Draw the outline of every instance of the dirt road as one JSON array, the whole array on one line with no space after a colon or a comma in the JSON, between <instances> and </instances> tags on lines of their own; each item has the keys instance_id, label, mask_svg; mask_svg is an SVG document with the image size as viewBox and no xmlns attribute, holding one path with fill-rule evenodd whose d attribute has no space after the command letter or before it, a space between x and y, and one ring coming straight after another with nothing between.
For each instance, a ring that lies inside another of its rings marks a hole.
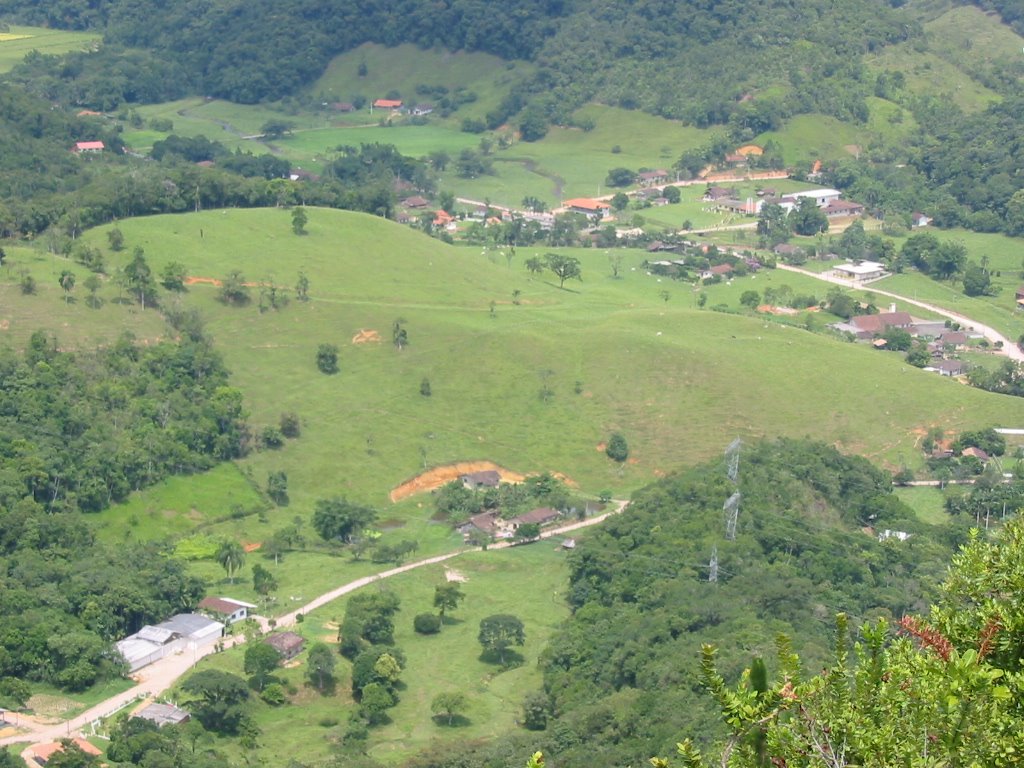
<instances>
[{"instance_id":1,"label":"dirt road","mask_svg":"<svg viewBox=\"0 0 1024 768\"><path fill-rule=\"evenodd\" d=\"M85 712L71 719L52 724L41 723L33 719L20 718L21 734L0 738L0 745L50 742L77 734L90 723L109 716L139 700L157 696L170 688L202 658L214 652L214 645L191 653L186 652L161 659L136 673L137 685L92 707ZM364 586L422 567L450 560L468 552L483 551L478 546L420 560L355 580L320 595L296 610L277 618L276 627L294 627L298 615L307 613ZM616 508L611 512L544 531L541 535L542 539L554 537L601 523L611 515L620 513L627 505L627 501L615 500ZM223 638L225 649L245 642L244 635ZM490 545L489 549L502 549L513 546L515 542L500 542ZM255 616L264 632L270 629L269 619Z\"/></svg>"},{"instance_id":2,"label":"dirt road","mask_svg":"<svg viewBox=\"0 0 1024 768\"><path fill-rule=\"evenodd\" d=\"M959 323L963 327L982 334L991 344L1002 343L1001 353L1010 359L1019 362L1024 362L1024 354L1015 343L991 327L963 315L927 302L914 299L878 288L871 284L861 284L825 273L818 273L788 265L778 264L778 269L800 274L849 288L870 291L877 295L898 300L902 302L928 310Z\"/></svg>"}]
</instances>

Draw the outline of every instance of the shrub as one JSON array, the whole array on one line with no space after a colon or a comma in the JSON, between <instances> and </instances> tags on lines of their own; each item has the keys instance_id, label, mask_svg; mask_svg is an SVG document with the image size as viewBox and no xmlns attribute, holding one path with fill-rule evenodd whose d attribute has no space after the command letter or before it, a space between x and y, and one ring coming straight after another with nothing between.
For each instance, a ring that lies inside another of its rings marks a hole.
<instances>
[{"instance_id":1,"label":"shrub","mask_svg":"<svg viewBox=\"0 0 1024 768\"><path fill-rule=\"evenodd\" d=\"M265 702L273 706L278 706L286 702L287 698L284 688L278 683L271 683L265 687L260 696Z\"/></svg>"},{"instance_id":2,"label":"shrub","mask_svg":"<svg viewBox=\"0 0 1024 768\"><path fill-rule=\"evenodd\" d=\"M606 455L611 459L617 462L625 462L629 455L628 444L624 436L619 433L613 433L608 441L606 448Z\"/></svg>"},{"instance_id":3,"label":"shrub","mask_svg":"<svg viewBox=\"0 0 1024 768\"><path fill-rule=\"evenodd\" d=\"M431 613L422 613L415 616L414 621L414 629L417 633L426 635L439 633L441 626L441 619L438 615Z\"/></svg>"},{"instance_id":4,"label":"shrub","mask_svg":"<svg viewBox=\"0 0 1024 768\"><path fill-rule=\"evenodd\" d=\"M263 446L267 448L274 449L280 448L284 443L284 436L281 430L277 426L269 425L263 428L260 435Z\"/></svg>"},{"instance_id":5,"label":"shrub","mask_svg":"<svg viewBox=\"0 0 1024 768\"><path fill-rule=\"evenodd\" d=\"M286 438L296 438L300 436L301 432L301 425L300 420L297 414L293 412L285 412L280 415L279 425L280 431Z\"/></svg>"},{"instance_id":6,"label":"shrub","mask_svg":"<svg viewBox=\"0 0 1024 768\"><path fill-rule=\"evenodd\" d=\"M337 346L330 344L320 344L317 351L316 360L317 367L322 373L329 374L335 374L338 370L338 350Z\"/></svg>"}]
</instances>

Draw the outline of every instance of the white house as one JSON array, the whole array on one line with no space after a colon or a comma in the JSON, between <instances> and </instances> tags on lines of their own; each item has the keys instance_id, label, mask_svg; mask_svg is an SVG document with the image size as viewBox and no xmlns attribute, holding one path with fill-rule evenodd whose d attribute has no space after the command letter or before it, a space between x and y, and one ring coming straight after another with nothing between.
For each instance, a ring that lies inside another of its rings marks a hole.
<instances>
[{"instance_id":1,"label":"white house","mask_svg":"<svg viewBox=\"0 0 1024 768\"><path fill-rule=\"evenodd\" d=\"M877 279L883 277L886 273L885 266L881 263L870 261L861 261L857 263L848 263L837 265L833 269L836 276L857 282L862 282Z\"/></svg>"},{"instance_id":2,"label":"white house","mask_svg":"<svg viewBox=\"0 0 1024 768\"><path fill-rule=\"evenodd\" d=\"M226 597L206 597L198 604L198 608L203 612L211 615L217 619L229 625L248 617L248 611L257 607L253 604Z\"/></svg>"}]
</instances>

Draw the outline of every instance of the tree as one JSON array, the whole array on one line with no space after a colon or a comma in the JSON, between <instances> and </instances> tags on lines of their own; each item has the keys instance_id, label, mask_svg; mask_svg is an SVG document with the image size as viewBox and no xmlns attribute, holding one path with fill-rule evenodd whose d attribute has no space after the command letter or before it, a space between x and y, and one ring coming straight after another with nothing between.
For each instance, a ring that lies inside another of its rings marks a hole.
<instances>
[{"instance_id":1,"label":"tree","mask_svg":"<svg viewBox=\"0 0 1024 768\"><path fill-rule=\"evenodd\" d=\"M26 682L17 678L11 677L0 678L0 703L8 708L19 709L23 708L31 697L33 692L31 686Z\"/></svg>"},{"instance_id":2,"label":"tree","mask_svg":"<svg viewBox=\"0 0 1024 768\"><path fill-rule=\"evenodd\" d=\"M363 688L360 699L360 713L371 726L387 721L386 711L396 703L393 694L382 684L373 682Z\"/></svg>"},{"instance_id":3,"label":"tree","mask_svg":"<svg viewBox=\"0 0 1024 768\"><path fill-rule=\"evenodd\" d=\"M616 432L611 435L605 449L606 455L613 460L620 463L625 462L629 455L629 450L627 441L621 433Z\"/></svg>"},{"instance_id":4,"label":"tree","mask_svg":"<svg viewBox=\"0 0 1024 768\"><path fill-rule=\"evenodd\" d=\"M108 243L112 251L118 252L124 249L124 236L122 232L119 228L115 227L107 231Z\"/></svg>"},{"instance_id":5,"label":"tree","mask_svg":"<svg viewBox=\"0 0 1024 768\"><path fill-rule=\"evenodd\" d=\"M963 271L967 258L967 250L965 244L961 242L946 241L940 244L932 255L929 264L932 275L938 279L949 279Z\"/></svg>"},{"instance_id":6,"label":"tree","mask_svg":"<svg viewBox=\"0 0 1024 768\"><path fill-rule=\"evenodd\" d=\"M773 203L763 204L756 227L757 234L764 238L769 247L789 240L791 234L790 227L785 211L780 205Z\"/></svg>"},{"instance_id":7,"label":"tree","mask_svg":"<svg viewBox=\"0 0 1024 768\"><path fill-rule=\"evenodd\" d=\"M498 654L500 664L505 665L505 652L513 646L522 646L525 642L525 630L522 621L515 616L507 614L497 614L482 619L479 626L478 640L486 653Z\"/></svg>"},{"instance_id":8,"label":"tree","mask_svg":"<svg viewBox=\"0 0 1024 768\"><path fill-rule=\"evenodd\" d=\"M98 758L84 751L80 746L70 739L61 739L61 749L50 756L46 761L46 765L56 768L91 768L98 764Z\"/></svg>"},{"instance_id":9,"label":"tree","mask_svg":"<svg viewBox=\"0 0 1024 768\"><path fill-rule=\"evenodd\" d=\"M809 197L802 197L797 208L793 209L789 215L789 222L793 232L799 235L810 236L827 231L829 226L828 218L822 209L818 207L815 200Z\"/></svg>"},{"instance_id":10,"label":"tree","mask_svg":"<svg viewBox=\"0 0 1024 768\"><path fill-rule=\"evenodd\" d=\"M215 555L216 560L225 570L231 582L233 583L235 573L241 568L245 561L245 550L237 541L225 539L219 546Z\"/></svg>"},{"instance_id":11,"label":"tree","mask_svg":"<svg viewBox=\"0 0 1024 768\"><path fill-rule=\"evenodd\" d=\"M278 506L287 506L289 502L288 489L288 478L286 473L282 470L278 470L268 473L266 492L268 497ZM277 434L282 434L278 429Z\"/></svg>"},{"instance_id":12,"label":"tree","mask_svg":"<svg viewBox=\"0 0 1024 768\"><path fill-rule=\"evenodd\" d=\"M623 187L628 186L636 181L636 176L634 172L627 168L621 167L610 169L605 180L606 185L612 187Z\"/></svg>"},{"instance_id":13,"label":"tree","mask_svg":"<svg viewBox=\"0 0 1024 768\"><path fill-rule=\"evenodd\" d=\"M313 519L313 527L325 541L339 541L346 542L376 520L377 514L373 509L354 504L341 497L328 498L316 501Z\"/></svg>"},{"instance_id":14,"label":"tree","mask_svg":"<svg viewBox=\"0 0 1024 768\"><path fill-rule=\"evenodd\" d=\"M244 680L233 674L212 669L194 673L180 686L184 692L194 697L193 713L206 729L214 732L232 734L237 732L245 713L244 705L249 697L249 690Z\"/></svg>"},{"instance_id":15,"label":"tree","mask_svg":"<svg viewBox=\"0 0 1024 768\"><path fill-rule=\"evenodd\" d=\"M867 239L862 221L858 219L848 226L843 232L838 241L837 250L838 254L847 260L856 261L864 258L867 246Z\"/></svg>"},{"instance_id":16,"label":"tree","mask_svg":"<svg viewBox=\"0 0 1024 768\"><path fill-rule=\"evenodd\" d=\"M560 281L560 288L564 287L564 282L568 279L576 279L581 280L581 273L580 262L577 258L554 253L547 253L544 258L546 267L553 272Z\"/></svg>"},{"instance_id":17,"label":"tree","mask_svg":"<svg viewBox=\"0 0 1024 768\"><path fill-rule=\"evenodd\" d=\"M629 203L629 198L624 192L618 192L612 197L611 202L612 207L615 211L619 212L625 209Z\"/></svg>"},{"instance_id":18,"label":"tree","mask_svg":"<svg viewBox=\"0 0 1024 768\"><path fill-rule=\"evenodd\" d=\"M760 294L755 290L747 290L742 293L740 299L740 304L747 307L752 310L757 308L760 304Z\"/></svg>"},{"instance_id":19,"label":"tree","mask_svg":"<svg viewBox=\"0 0 1024 768\"><path fill-rule=\"evenodd\" d=\"M431 703L431 712L438 717L444 717L448 726L452 725L455 717L466 711L468 707L468 701L465 695L460 692L441 692L434 697Z\"/></svg>"},{"instance_id":20,"label":"tree","mask_svg":"<svg viewBox=\"0 0 1024 768\"><path fill-rule=\"evenodd\" d=\"M64 292L65 298L65 303L70 303L70 294L73 290L75 286L76 278L75 274L71 270L63 269L59 278L59 283Z\"/></svg>"},{"instance_id":21,"label":"tree","mask_svg":"<svg viewBox=\"0 0 1024 768\"><path fill-rule=\"evenodd\" d=\"M668 185L663 188L662 195L670 204L675 204L681 202L681 192L678 186Z\"/></svg>"},{"instance_id":22,"label":"tree","mask_svg":"<svg viewBox=\"0 0 1024 768\"><path fill-rule=\"evenodd\" d=\"M457 581L447 581L435 586L433 602L433 606L438 609L440 617L443 617L447 610L455 610L465 597Z\"/></svg>"},{"instance_id":23,"label":"tree","mask_svg":"<svg viewBox=\"0 0 1024 768\"><path fill-rule=\"evenodd\" d=\"M243 667L244 672L249 675L257 690L262 690L281 661L281 655L274 647L263 641L246 643Z\"/></svg>"},{"instance_id":24,"label":"tree","mask_svg":"<svg viewBox=\"0 0 1024 768\"><path fill-rule=\"evenodd\" d=\"M277 119L272 119L265 122L262 126L260 130L264 138L274 140L292 132L294 124L288 121Z\"/></svg>"},{"instance_id":25,"label":"tree","mask_svg":"<svg viewBox=\"0 0 1024 768\"><path fill-rule=\"evenodd\" d=\"M237 270L232 270L221 282L218 298L222 303L229 304L235 306L242 306L248 304L250 300L250 290L241 271Z\"/></svg>"},{"instance_id":26,"label":"tree","mask_svg":"<svg viewBox=\"0 0 1024 768\"><path fill-rule=\"evenodd\" d=\"M144 252L140 246L136 246L133 251L133 258L124 268L122 274L127 289L134 294L144 310L147 302L154 303L156 295L156 284L149 266L145 259Z\"/></svg>"},{"instance_id":27,"label":"tree","mask_svg":"<svg viewBox=\"0 0 1024 768\"><path fill-rule=\"evenodd\" d=\"M279 421L279 427L282 434L288 438L298 438L301 434L301 422L297 413L288 411L281 414Z\"/></svg>"},{"instance_id":28,"label":"tree","mask_svg":"<svg viewBox=\"0 0 1024 768\"><path fill-rule=\"evenodd\" d=\"M258 563L253 566L252 572L253 578L253 587L255 592L265 597L278 588L278 584L272 572Z\"/></svg>"},{"instance_id":29,"label":"tree","mask_svg":"<svg viewBox=\"0 0 1024 768\"><path fill-rule=\"evenodd\" d=\"M27 272L24 272L21 277L19 284L20 292L24 295L33 295L36 291L36 281L34 277Z\"/></svg>"},{"instance_id":30,"label":"tree","mask_svg":"<svg viewBox=\"0 0 1024 768\"><path fill-rule=\"evenodd\" d=\"M161 284L166 290L171 291L180 292L185 290L185 281L187 277L187 270L185 266L179 262L173 261L165 265L161 273Z\"/></svg>"},{"instance_id":31,"label":"tree","mask_svg":"<svg viewBox=\"0 0 1024 768\"><path fill-rule=\"evenodd\" d=\"M398 318L393 322L392 331L392 336L393 344L400 352L408 343L408 335L406 330L402 325L406 322L403 318Z\"/></svg>"},{"instance_id":32,"label":"tree","mask_svg":"<svg viewBox=\"0 0 1024 768\"><path fill-rule=\"evenodd\" d=\"M539 538L541 531L540 523L521 523L516 529L515 534L515 538L520 541L529 541Z\"/></svg>"},{"instance_id":33,"label":"tree","mask_svg":"<svg viewBox=\"0 0 1024 768\"><path fill-rule=\"evenodd\" d=\"M539 257L531 257L525 261L524 265L531 274L539 274L543 272L544 268L544 263Z\"/></svg>"},{"instance_id":34,"label":"tree","mask_svg":"<svg viewBox=\"0 0 1024 768\"><path fill-rule=\"evenodd\" d=\"M967 266L962 280L964 293L968 296L978 296L987 295L991 290L991 277L989 271L982 267L972 262Z\"/></svg>"},{"instance_id":35,"label":"tree","mask_svg":"<svg viewBox=\"0 0 1024 768\"><path fill-rule=\"evenodd\" d=\"M523 705L523 724L526 729L535 731L544 730L547 725L547 721L551 711L551 699L544 693L539 691L528 694L525 698Z\"/></svg>"},{"instance_id":36,"label":"tree","mask_svg":"<svg viewBox=\"0 0 1024 768\"><path fill-rule=\"evenodd\" d=\"M319 642L312 645L307 656L306 671L306 678L321 693L333 683L333 678L336 662L335 654L327 644Z\"/></svg>"},{"instance_id":37,"label":"tree","mask_svg":"<svg viewBox=\"0 0 1024 768\"><path fill-rule=\"evenodd\" d=\"M421 381L419 391L422 396L426 397L430 397L432 394L432 390L430 382L428 378L424 377Z\"/></svg>"},{"instance_id":38,"label":"tree","mask_svg":"<svg viewBox=\"0 0 1024 768\"><path fill-rule=\"evenodd\" d=\"M293 234L302 235L306 234L306 230L305 227L308 222L308 218L304 206L298 206L293 208L291 216Z\"/></svg>"},{"instance_id":39,"label":"tree","mask_svg":"<svg viewBox=\"0 0 1024 768\"><path fill-rule=\"evenodd\" d=\"M330 375L338 372L338 347L334 345L324 343L319 345L316 356L316 363L317 367L322 373Z\"/></svg>"},{"instance_id":40,"label":"tree","mask_svg":"<svg viewBox=\"0 0 1024 768\"><path fill-rule=\"evenodd\" d=\"M308 277L304 272L300 271L296 282L295 291L297 300L304 302L309 301L308 289L309 291L309 282Z\"/></svg>"},{"instance_id":41,"label":"tree","mask_svg":"<svg viewBox=\"0 0 1024 768\"><path fill-rule=\"evenodd\" d=\"M415 632L426 635L435 634L440 631L442 624L441 616L431 613L422 613L415 616L413 624Z\"/></svg>"}]
</instances>

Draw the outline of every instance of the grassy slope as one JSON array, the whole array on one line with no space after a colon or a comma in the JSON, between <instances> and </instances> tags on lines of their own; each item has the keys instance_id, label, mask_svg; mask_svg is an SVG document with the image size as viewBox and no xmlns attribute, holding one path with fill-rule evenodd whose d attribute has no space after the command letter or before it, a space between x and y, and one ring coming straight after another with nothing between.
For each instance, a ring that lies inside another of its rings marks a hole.
<instances>
[{"instance_id":1,"label":"grassy slope","mask_svg":"<svg viewBox=\"0 0 1024 768\"><path fill-rule=\"evenodd\" d=\"M86 32L73 32L34 27L10 26L9 31L0 35L0 73L8 72L30 52L37 51L43 54L60 54L71 51L87 49L100 41L100 35Z\"/></svg>"},{"instance_id":2,"label":"grassy slope","mask_svg":"<svg viewBox=\"0 0 1024 768\"><path fill-rule=\"evenodd\" d=\"M998 421L1019 404L902 369L900 361L804 332L762 329L758 321L696 311L691 302L659 300L661 286L636 268L647 254L626 251L623 281L610 280L605 253L580 248L585 281L561 292L545 278L532 280L521 264L531 253L522 248L512 269L488 261L474 249L451 248L393 224L346 212L310 210L310 235L292 236L288 211L231 211L122 221L129 248L142 244L156 272L171 258L182 260L192 274L216 277L240 267L250 280L270 277L290 286L301 268L311 276L313 301L261 315L255 308L227 308L214 301L215 288L195 286L183 300L203 310L247 399L255 427L274 422L282 410L297 410L306 422L303 437L280 451L256 454L245 462L259 481L270 469L285 468L291 480L293 508L304 514L316 497L339 492L380 505L392 485L429 464L484 457L522 471L565 471L591 491L608 486L622 493L679 464L712 455L735 434L814 434L889 459L905 441L908 428L947 419L952 426ZM613 429L622 429L631 441L635 463L613 468L595 447ZM340 345L342 372L333 378L316 373L312 359L321 341ZM411 345L399 353L388 342L392 321L405 318ZM353 345L350 340L361 329L377 329L385 343ZM14 312L33 301L6 287ZM429 377L435 394L429 400L417 394L421 378ZM546 382L556 395L543 404L536 394ZM522 306L511 306L511 290L522 290ZM88 320L90 310L75 304L69 308ZM584 395L573 395L574 381L582 381ZM11 330L11 340L20 343L26 335ZM103 243L103 229L86 236Z\"/></svg>"},{"instance_id":3,"label":"grassy slope","mask_svg":"<svg viewBox=\"0 0 1024 768\"><path fill-rule=\"evenodd\" d=\"M419 636L411 630L414 615L431 610L434 585L445 581L444 566L432 566L392 579L386 586L401 595L402 607L395 620L395 642L407 656L398 706L390 711L392 722L372 730L368 750L373 757L389 764L410 756L432 741L450 742L494 736L513 728L523 696L541 685L537 657L567 612L562 596L565 588L564 555L550 542L508 550L469 554L450 563L466 580L462 588L467 598L438 636ZM305 657L303 653L296 664L280 675L299 690L290 704L276 709L261 703L254 704L255 721L264 729L259 756L274 764L301 752L310 760L328 755L331 741L344 732L353 703L350 693L350 664L339 657L335 694L322 696L304 685ZM526 645L518 650L524 662L520 667L502 673L497 666L481 661L477 635L480 619L500 612L518 615L526 628ZM338 601L308 615L296 630L311 642L337 642L337 622L344 616L345 601ZM465 724L451 728L437 726L432 720L429 703L441 691L462 691L470 701ZM207 658L201 665L242 674L242 650ZM319 724L325 718L333 718L341 724L326 727ZM533 595L538 599L522 601L523 594ZM223 742L226 749L238 749L236 744Z\"/></svg>"}]
</instances>

